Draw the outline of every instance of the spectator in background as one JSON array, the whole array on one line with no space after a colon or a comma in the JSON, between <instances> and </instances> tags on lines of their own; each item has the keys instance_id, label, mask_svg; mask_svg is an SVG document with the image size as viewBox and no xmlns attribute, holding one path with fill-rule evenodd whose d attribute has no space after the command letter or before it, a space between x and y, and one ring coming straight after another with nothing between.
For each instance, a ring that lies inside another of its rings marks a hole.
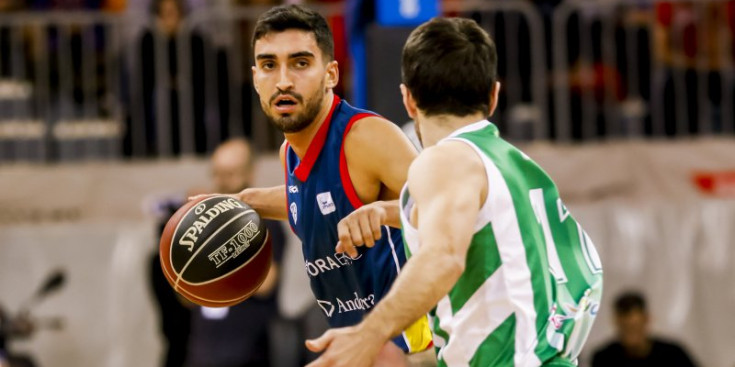
<instances>
[{"instance_id":1,"label":"spectator in background","mask_svg":"<svg viewBox=\"0 0 735 367\"><path fill-rule=\"evenodd\" d=\"M11 77L12 59L12 55L11 48L12 44L11 39L11 26L4 24L0 29L0 79ZM14 12L22 9L22 2L19 0L0 0L0 14ZM22 50L21 51L26 52L26 50Z\"/></svg>"},{"instance_id":2,"label":"spectator in background","mask_svg":"<svg viewBox=\"0 0 735 367\"><path fill-rule=\"evenodd\" d=\"M252 297L235 306L227 308L210 308L197 306L193 310L186 367L266 367L272 365L269 341L273 338L270 332L271 325L278 317L278 309L276 301L276 292L279 276L279 267L282 257L285 239L281 225L274 221L265 221L273 248L273 262L265 281ZM211 164L215 192L238 192L250 186L253 176L254 157L249 144L245 139L234 139L222 143L213 153ZM274 349L277 351L287 346L279 345Z\"/></svg>"},{"instance_id":3,"label":"spectator in background","mask_svg":"<svg viewBox=\"0 0 735 367\"><path fill-rule=\"evenodd\" d=\"M283 2L280 0L232 0L234 1L236 5L241 6L274 6L278 5Z\"/></svg>"},{"instance_id":4,"label":"spectator in background","mask_svg":"<svg viewBox=\"0 0 735 367\"><path fill-rule=\"evenodd\" d=\"M694 367L695 365L692 359L682 347L672 342L668 342L651 336L649 332L649 314L647 310L645 300L641 294L634 292L628 292L619 296L615 303L615 326L617 330L617 339L595 353L593 358L592 367L656 367L660 366L675 367Z\"/></svg>"},{"instance_id":5,"label":"spectator in background","mask_svg":"<svg viewBox=\"0 0 735 367\"><path fill-rule=\"evenodd\" d=\"M182 130L187 127L182 127L181 106L185 107L185 113L192 112L194 147L196 153L205 153L207 139L205 125L205 83L204 62L206 47L203 37L193 30L188 37L190 51L184 54L190 62L190 75L180 75L181 67L178 48L182 46L180 36L182 19L185 12L184 6L181 0L153 0L151 10L155 16L154 27L144 33L141 42L141 61L145 129L148 154L161 154L163 148L158 145L159 123L168 128L172 153L178 156L182 151ZM183 100L187 96L182 94L182 82L189 83L191 92L188 96L191 99ZM167 118L167 121L159 121L159 118Z\"/></svg>"},{"instance_id":6,"label":"spectator in background","mask_svg":"<svg viewBox=\"0 0 735 367\"><path fill-rule=\"evenodd\" d=\"M103 3L103 9L109 12L117 12L119 13L124 12L127 6L127 0L105 0Z\"/></svg>"},{"instance_id":7,"label":"spectator in background","mask_svg":"<svg viewBox=\"0 0 735 367\"><path fill-rule=\"evenodd\" d=\"M67 10L90 9L100 9L100 8L104 0L33 0L29 1L31 8L39 10Z\"/></svg>"},{"instance_id":8,"label":"spectator in background","mask_svg":"<svg viewBox=\"0 0 735 367\"><path fill-rule=\"evenodd\" d=\"M0 79L10 76L10 66L11 56L10 49L11 45L10 34L10 29L7 27L0 27ZM17 2L14 0L0 0L0 13L10 12L17 8Z\"/></svg>"},{"instance_id":9,"label":"spectator in background","mask_svg":"<svg viewBox=\"0 0 735 367\"><path fill-rule=\"evenodd\" d=\"M8 314L0 305L0 367L37 367L35 360L30 355L23 353L14 353L8 349L9 342L14 339L25 339L31 337L37 329L37 325L30 316L29 312L24 312L14 315Z\"/></svg>"},{"instance_id":10,"label":"spectator in background","mask_svg":"<svg viewBox=\"0 0 735 367\"><path fill-rule=\"evenodd\" d=\"M274 150L281 142L280 134L266 123L262 114L258 111L254 113L253 106L257 106L257 98L252 87L253 83L251 70L253 57L250 41L252 38L255 22L245 18L237 18L234 22L224 27L234 27L239 34L236 38L231 35L220 36L222 49L218 51L218 67L219 71L218 80L218 108L220 112L220 124L223 137L242 135L253 138L254 126L260 123L268 129L270 143L261 140L257 141L258 146ZM274 6L280 5L285 0L228 0L233 7L248 7L250 12L262 12Z\"/></svg>"},{"instance_id":11,"label":"spectator in background","mask_svg":"<svg viewBox=\"0 0 735 367\"><path fill-rule=\"evenodd\" d=\"M655 61L663 67L663 73L657 77L659 83L663 83L663 92L656 103L663 108L665 134L670 136L679 134L702 133L701 124L712 124L715 132L723 131L723 125L734 122L722 120L722 109L735 101L725 101L723 94L723 83L728 83L722 74L731 62L735 48L735 2L660 1L655 3L655 15L653 39ZM726 84L724 88L733 88Z\"/></svg>"},{"instance_id":12,"label":"spectator in background","mask_svg":"<svg viewBox=\"0 0 735 367\"><path fill-rule=\"evenodd\" d=\"M0 27L0 109L2 113L1 120L26 119L31 112L31 100L34 89L32 84L35 74L33 68L38 58L33 51L34 43L38 40L35 36L39 26L31 24L16 24L5 22ZM0 14L11 13L23 10L25 3L20 0L0 0Z\"/></svg>"},{"instance_id":13,"label":"spectator in background","mask_svg":"<svg viewBox=\"0 0 735 367\"><path fill-rule=\"evenodd\" d=\"M18 10L21 6L20 7L21 3L19 0L0 0L0 13L6 12L14 10Z\"/></svg>"}]
</instances>

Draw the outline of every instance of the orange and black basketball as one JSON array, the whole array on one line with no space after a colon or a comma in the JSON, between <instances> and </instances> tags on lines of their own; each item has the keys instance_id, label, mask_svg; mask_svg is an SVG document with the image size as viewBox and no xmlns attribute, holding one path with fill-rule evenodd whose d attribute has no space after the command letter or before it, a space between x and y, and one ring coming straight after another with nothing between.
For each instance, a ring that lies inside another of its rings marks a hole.
<instances>
[{"instance_id":1,"label":"orange and black basketball","mask_svg":"<svg viewBox=\"0 0 735 367\"><path fill-rule=\"evenodd\" d=\"M212 307L222 307L234 305L246 299L256 291L265 279L271 263L272 249L267 230L257 213L245 203L228 196L212 196L190 201L176 211L167 223L162 233L159 250L163 271L169 282L176 291L196 304Z\"/></svg>"}]
</instances>

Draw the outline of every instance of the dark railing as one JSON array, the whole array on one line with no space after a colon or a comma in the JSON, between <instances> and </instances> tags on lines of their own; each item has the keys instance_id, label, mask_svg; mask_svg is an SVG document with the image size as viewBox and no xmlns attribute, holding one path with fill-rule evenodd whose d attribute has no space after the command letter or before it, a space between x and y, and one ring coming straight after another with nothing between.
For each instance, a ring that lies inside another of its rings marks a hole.
<instances>
[{"instance_id":1,"label":"dark railing","mask_svg":"<svg viewBox=\"0 0 735 367\"><path fill-rule=\"evenodd\" d=\"M0 162L45 162L204 155L229 136L249 136L259 150L274 151L283 137L266 122L251 84L252 53L250 39L254 21L267 7L245 7L230 9L215 8L190 14L172 37L159 30L151 19L91 12L0 13ZM538 8L526 0L458 0L443 2L445 15L471 17L490 33L497 45L499 55L498 74L503 87L498 112L491 118L511 140L594 141L609 139L682 137L711 134L732 135L735 128L735 77L733 71L735 48L735 11L731 1L711 0L685 1L568 0L553 9ZM391 74L373 62L384 52L392 52L384 57L399 60L400 47L380 49L392 32L371 32L368 75L399 75L397 62ZM370 105L400 107L396 80L372 85ZM338 4L316 8L330 19L341 16L342 8Z\"/></svg>"}]
</instances>

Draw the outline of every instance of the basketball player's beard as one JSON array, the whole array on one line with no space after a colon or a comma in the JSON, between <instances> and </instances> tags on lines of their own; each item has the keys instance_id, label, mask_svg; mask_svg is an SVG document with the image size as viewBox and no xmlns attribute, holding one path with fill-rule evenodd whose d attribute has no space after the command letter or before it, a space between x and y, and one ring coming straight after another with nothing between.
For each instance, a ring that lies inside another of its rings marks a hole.
<instances>
[{"instance_id":1,"label":"basketball player's beard","mask_svg":"<svg viewBox=\"0 0 735 367\"><path fill-rule=\"evenodd\" d=\"M284 133L293 133L300 132L311 124L319 113L325 93L323 84L318 90L318 94L311 98L304 107L304 110L300 113L293 115L282 115L272 114L269 112L266 115L271 124L275 126ZM294 93L278 93L271 98L272 101L280 94L287 94L292 96L303 103L303 98L301 95ZM266 106L262 106L263 111L271 111Z\"/></svg>"}]
</instances>

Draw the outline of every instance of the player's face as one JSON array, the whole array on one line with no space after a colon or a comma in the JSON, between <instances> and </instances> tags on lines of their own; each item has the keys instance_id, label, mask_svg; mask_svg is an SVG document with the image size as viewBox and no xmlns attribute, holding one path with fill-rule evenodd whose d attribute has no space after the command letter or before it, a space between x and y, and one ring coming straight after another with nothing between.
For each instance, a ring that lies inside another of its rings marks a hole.
<instances>
[{"instance_id":1,"label":"player's face","mask_svg":"<svg viewBox=\"0 0 735 367\"><path fill-rule=\"evenodd\" d=\"M256 42L254 47L255 65L252 69L255 88L258 93L262 109L271 122L285 133L299 132L311 124L321 109L327 91L336 85L338 74L336 61L327 62L318 45L313 33L300 30L287 30L282 32L266 34Z\"/></svg>"},{"instance_id":2,"label":"player's face","mask_svg":"<svg viewBox=\"0 0 735 367\"><path fill-rule=\"evenodd\" d=\"M160 24L164 32L171 34L171 33L175 33L179 26L181 19L181 13L179 8L176 2L172 0L160 2L159 9L159 16Z\"/></svg>"},{"instance_id":3,"label":"player's face","mask_svg":"<svg viewBox=\"0 0 735 367\"><path fill-rule=\"evenodd\" d=\"M251 157L228 156L220 153L214 156L212 162L212 177L215 191L221 193L236 193L248 187L251 177L250 166L246 163Z\"/></svg>"},{"instance_id":4,"label":"player's face","mask_svg":"<svg viewBox=\"0 0 735 367\"><path fill-rule=\"evenodd\" d=\"M648 317L646 313L641 310L632 310L624 314L618 315L617 314L615 320L621 344L627 348L635 348L646 343L648 336L648 331L647 327L648 323Z\"/></svg>"}]
</instances>

